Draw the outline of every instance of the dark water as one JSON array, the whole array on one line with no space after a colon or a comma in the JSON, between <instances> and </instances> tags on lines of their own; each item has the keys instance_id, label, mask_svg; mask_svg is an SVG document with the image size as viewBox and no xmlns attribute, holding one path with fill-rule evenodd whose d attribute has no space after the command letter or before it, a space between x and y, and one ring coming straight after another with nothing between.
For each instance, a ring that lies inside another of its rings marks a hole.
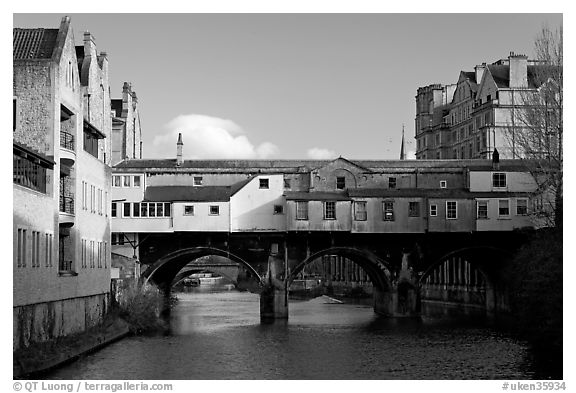
<instances>
[{"instance_id":1,"label":"dark water","mask_svg":"<svg viewBox=\"0 0 576 393\"><path fill-rule=\"evenodd\" d=\"M230 291L210 293L199 290L195 293L180 293L179 302L172 314L172 333L168 336L126 338L46 376L50 379L340 379L521 379L546 378L535 371L526 345L494 330L481 321L460 321L452 318L390 319L377 317L370 306L345 304L326 304L323 298L306 301L291 301L290 306L290 318L288 322L262 325L259 318L259 296L244 292Z\"/></svg>"}]
</instances>

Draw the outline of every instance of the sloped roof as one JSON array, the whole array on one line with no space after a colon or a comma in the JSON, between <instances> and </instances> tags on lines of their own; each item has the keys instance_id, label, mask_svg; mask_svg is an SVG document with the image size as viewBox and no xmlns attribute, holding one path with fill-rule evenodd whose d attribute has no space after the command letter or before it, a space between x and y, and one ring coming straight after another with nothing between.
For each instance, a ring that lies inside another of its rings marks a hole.
<instances>
[{"instance_id":1,"label":"sloped roof","mask_svg":"<svg viewBox=\"0 0 576 393\"><path fill-rule=\"evenodd\" d=\"M509 75L510 69L509 65L493 64L487 66L488 69L498 88L508 88L510 80L509 79ZM527 72L528 88L535 88L539 87L540 83L537 76L538 74L538 70L546 66L538 65L527 65Z\"/></svg>"},{"instance_id":2,"label":"sloped roof","mask_svg":"<svg viewBox=\"0 0 576 393\"><path fill-rule=\"evenodd\" d=\"M14 28L13 31L13 60L42 59L51 59L55 48L57 44L57 38L59 29L36 28L32 29Z\"/></svg>"},{"instance_id":3,"label":"sloped roof","mask_svg":"<svg viewBox=\"0 0 576 393\"><path fill-rule=\"evenodd\" d=\"M350 200L349 196L344 192L306 192L288 191L284 194L287 200L316 200L339 201L343 201Z\"/></svg>"},{"instance_id":4,"label":"sloped roof","mask_svg":"<svg viewBox=\"0 0 576 393\"><path fill-rule=\"evenodd\" d=\"M508 198L512 196L525 196L529 194L527 193L493 192L473 192L463 189L426 189L422 188L398 189L356 188L358 189L348 189L348 193L351 198L376 198L380 197L385 198L425 198L453 198L458 199L481 198Z\"/></svg>"},{"instance_id":5,"label":"sloped roof","mask_svg":"<svg viewBox=\"0 0 576 393\"><path fill-rule=\"evenodd\" d=\"M148 186L145 192L144 201L170 201L174 202L178 201L201 202L221 202L230 200L230 186Z\"/></svg>"}]
</instances>

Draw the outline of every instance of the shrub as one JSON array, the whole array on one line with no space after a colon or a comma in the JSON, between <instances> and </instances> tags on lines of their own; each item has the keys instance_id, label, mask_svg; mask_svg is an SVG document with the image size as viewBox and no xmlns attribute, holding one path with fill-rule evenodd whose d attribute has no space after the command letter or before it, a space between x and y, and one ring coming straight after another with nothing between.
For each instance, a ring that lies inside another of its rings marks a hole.
<instances>
[{"instance_id":1,"label":"shrub","mask_svg":"<svg viewBox=\"0 0 576 393\"><path fill-rule=\"evenodd\" d=\"M118 295L118 303L119 315L128 322L131 332L137 334L161 330L166 328L166 323L161 317L161 313L164 303L164 297L160 290L154 286L130 283L124 283L120 288Z\"/></svg>"}]
</instances>

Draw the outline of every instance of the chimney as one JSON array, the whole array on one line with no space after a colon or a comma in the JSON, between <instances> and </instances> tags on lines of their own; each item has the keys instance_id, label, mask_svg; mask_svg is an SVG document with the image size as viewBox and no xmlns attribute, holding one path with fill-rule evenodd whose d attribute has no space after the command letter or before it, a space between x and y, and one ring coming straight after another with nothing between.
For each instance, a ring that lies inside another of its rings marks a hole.
<instances>
[{"instance_id":1,"label":"chimney","mask_svg":"<svg viewBox=\"0 0 576 393\"><path fill-rule=\"evenodd\" d=\"M97 59L96 51L96 47L95 43L94 38L90 32L86 31L85 33L84 31L84 56L87 57L92 57L95 59Z\"/></svg>"},{"instance_id":2,"label":"chimney","mask_svg":"<svg viewBox=\"0 0 576 393\"><path fill-rule=\"evenodd\" d=\"M475 72L476 82L478 84L480 84L485 70L486 68L486 63L482 63L481 65L476 65L474 68Z\"/></svg>"},{"instance_id":3,"label":"chimney","mask_svg":"<svg viewBox=\"0 0 576 393\"><path fill-rule=\"evenodd\" d=\"M498 170L500 169L499 162L499 153L496 148L495 148L492 154L492 162L493 170Z\"/></svg>"},{"instance_id":4,"label":"chimney","mask_svg":"<svg viewBox=\"0 0 576 393\"><path fill-rule=\"evenodd\" d=\"M527 63L528 63L526 55L517 55L513 52L510 52L509 61L509 88L528 88L527 73Z\"/></svg>"},{"instance_id":5,"label":"chimney","mask_svg":"<svg viewBox=\"0 0 576 393\"><path fill-rule=\"evenodd\" d=\"M183 147L182 149L183 144L182 139L182 135L180 132L179 135L177 145L177 164L178 166L182 165L183 161L182 152Z\"/></svg>"}]
</instances>

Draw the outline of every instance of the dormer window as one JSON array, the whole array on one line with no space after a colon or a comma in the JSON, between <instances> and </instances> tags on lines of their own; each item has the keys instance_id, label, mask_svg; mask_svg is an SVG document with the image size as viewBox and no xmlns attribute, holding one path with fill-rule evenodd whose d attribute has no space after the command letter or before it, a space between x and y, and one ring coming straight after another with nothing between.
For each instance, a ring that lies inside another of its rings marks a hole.
<instances>
[{"instance_id":1,"label":"dormer window","mask_svg":"<svg viewBox=\"0 0 576 393\"><path fill-rule=\"evenodd\" d=\"M336 177L336 188L339 189L344 189L345 187L345 177Z\"/></svg>"},{"instance_id":2,"label":"dormer window","mask_svg":"<svg viewBox=\"0 0 576 393\"><path fill-rule=\"evenodd\" d=\"M492 175L492 179L493 187L496 188L506 188L506 173L493 173Z\"/></svg>"}]
</instances>

